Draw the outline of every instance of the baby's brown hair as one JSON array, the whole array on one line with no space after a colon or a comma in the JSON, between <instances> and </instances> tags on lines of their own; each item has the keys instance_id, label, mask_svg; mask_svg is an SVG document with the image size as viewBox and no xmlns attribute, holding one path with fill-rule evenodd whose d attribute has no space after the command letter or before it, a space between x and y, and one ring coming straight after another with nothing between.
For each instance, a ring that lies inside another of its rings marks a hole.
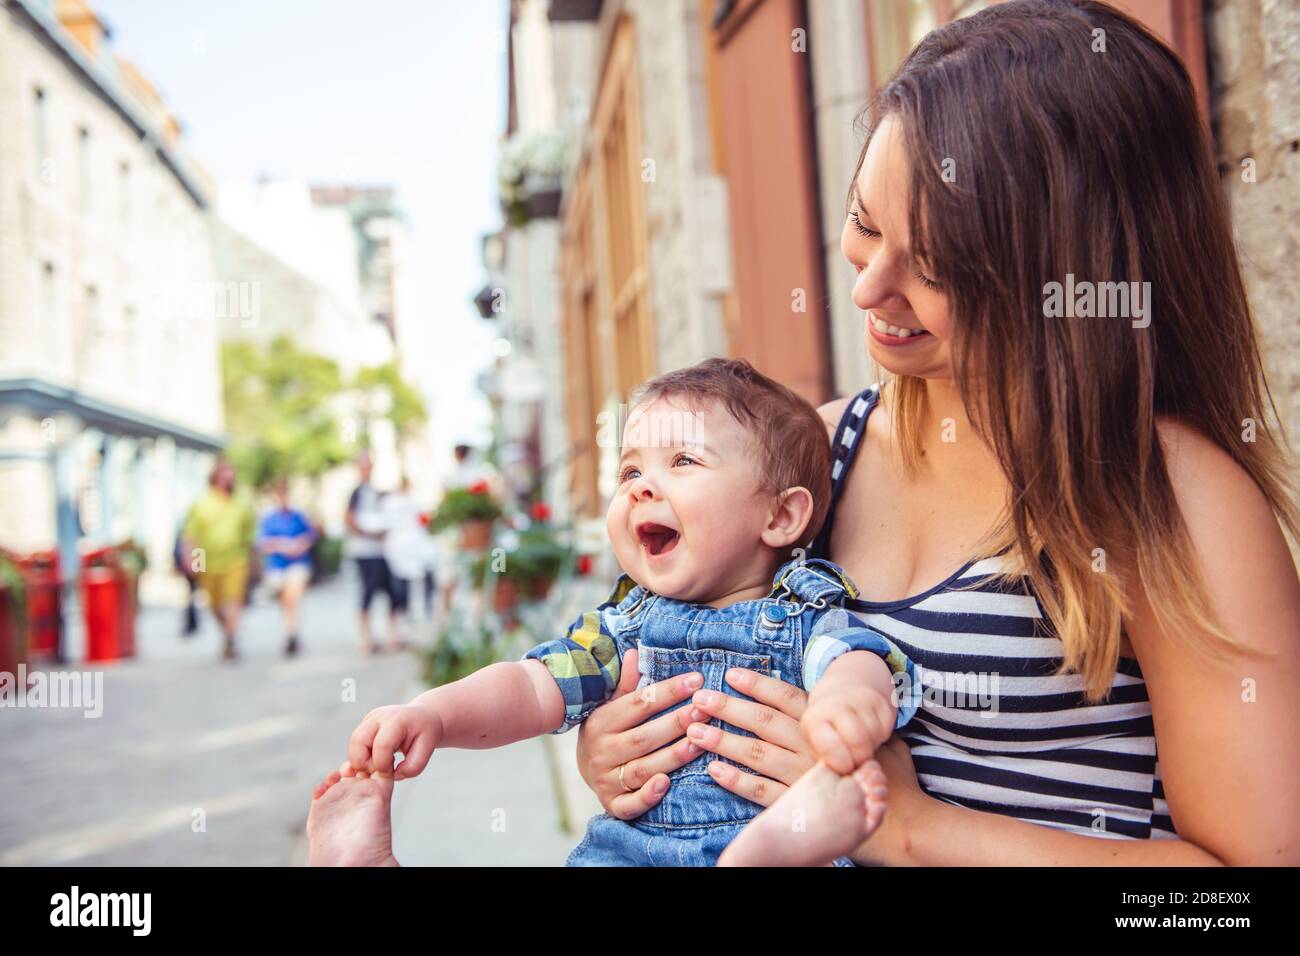
<instances>
[{"instance_id":1,"label":"baby's brown hair","mask_svg":"<svg viewBox=\"0 0 1300 956\"><path fill-rule=\"evenodd\" d=\"M801 540L808 543L819 533L830 507L832 454L825 423L811 403L787 387L760 373L747 360L716 357L655 377L633 390L629 400L629 409L663 398L686 398L700 405L719 403L752 437L758 458L760 490L774 496L789 487L804 486L811 494L814 506Z\"/></svg>"}]
</instances>

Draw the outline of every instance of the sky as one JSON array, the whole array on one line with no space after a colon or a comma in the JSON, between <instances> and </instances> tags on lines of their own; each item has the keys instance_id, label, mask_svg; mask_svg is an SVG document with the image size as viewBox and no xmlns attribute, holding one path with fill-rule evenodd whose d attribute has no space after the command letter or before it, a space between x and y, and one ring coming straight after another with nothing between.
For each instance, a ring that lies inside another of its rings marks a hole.
<instances>
[{"instance_id":1,"label":"sky","mask_svg":"<svg viewBox=\"0 0 1300 956\"><path fill-rule=\"evenodd\" d=\"M501 225L496 186L497 147L505 127L505 0L227 0L90 0L112 32L112 48L140 68L181 121L188 150L218 183L260 177L393 185L409 221L412 294L418 321L405 323L404 370L425 395L434 419L434 440L443 447L459 440L486 442L488 414L473 385L474 373L489 362L494 331L480 320L470 298L485 282L479 239Z\"/></svg>"}]
</instances>

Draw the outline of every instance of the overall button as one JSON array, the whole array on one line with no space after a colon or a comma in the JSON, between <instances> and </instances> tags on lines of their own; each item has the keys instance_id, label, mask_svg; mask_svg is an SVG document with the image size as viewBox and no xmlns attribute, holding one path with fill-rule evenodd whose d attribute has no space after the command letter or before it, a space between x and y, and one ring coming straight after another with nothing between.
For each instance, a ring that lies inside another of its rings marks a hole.
<instances>
[{"instance_id":1,"label":"overall button","mask_svg":"<svg viewBox=\"0 0 1300 956\"><path fill-rule=\"evenodd\" d=\"M769 606L762 611L762 624L767 627L772 628L779 628L784 624L787 616L787 611L781 607L775 606Z\"/></svg>"}]
</instances>

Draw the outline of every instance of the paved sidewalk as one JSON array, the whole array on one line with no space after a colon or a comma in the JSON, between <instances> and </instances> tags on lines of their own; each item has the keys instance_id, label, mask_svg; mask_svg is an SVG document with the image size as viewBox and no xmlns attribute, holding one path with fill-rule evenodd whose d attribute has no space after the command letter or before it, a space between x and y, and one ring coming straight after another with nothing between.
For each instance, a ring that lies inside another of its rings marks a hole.
<instances>
[{"instance_id":1,"label":"paved sidewalk","mask_svg":"<svg viewBox=\"0 0 1300 956\"><path fill-rule=\"evenodd\" d=\"M353 582L345 578L308 591L303 608L303 657L282 659L278 610L267 602L250 609L243 628L243 659L235 665L217 664L220 637L206 613L200 636L180 638L178 608L144 609L139 620L137 659L103 669L103 716L89 719L73 709L0 708L0 865L101 864L136 865L282 865L306 862L304 827L312 785L344 758L347 737L366 710L417 694L419 662L411 653L363 658L356 650ZM579 838L585 814L575 823L578 835L559 830L560 810L546 760L547 741L533 740L495 751L441 751L421 778L398 787L395 812L398 857L406 863L560 865ZM571 742L558 749L572 770ZM355 701L344 699L344 687L355 687Z\"/></svg>"}]
</instances>

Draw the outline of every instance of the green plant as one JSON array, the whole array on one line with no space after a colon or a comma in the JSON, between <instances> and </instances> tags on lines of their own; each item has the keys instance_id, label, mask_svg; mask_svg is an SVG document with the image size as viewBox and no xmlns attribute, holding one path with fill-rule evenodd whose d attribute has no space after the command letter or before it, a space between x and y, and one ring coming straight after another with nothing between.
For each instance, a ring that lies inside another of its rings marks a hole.
<instances>
[{"instance_id":1,"label":"green plant","mask_svg":"<svg viewBox=\"0 0 1300 956\"><path fill-rule=\"evenodd\" d=\"M139 579L148 566L147 557L143 549L132 539L128 539L116 546L119 562L127 577L128 585L133 599L138 603Z\"/></svg>"},{"instance_id":2,"label":"green plant","mask_svg":"<svg viewBox=\"0 0 1300 956\"><path fill-rule=\"evenodd\" d=\"M471 628L460 622L450 622L440 631L432 648L421 653L423 658L422 677L429 686L435 687L456 681L500 659L499 651L492 631L483 624Z\"/></svg>"},{"instance_id":3,"label":"green plant","mask_svg":"<svg viewBox=\"0 0 1300 956\"><path fill-rule=\"evenodd\" d=\"M500 576L514 582L524 596L530 595L539 584L556 580L577 555L575 549L565 541L562 533L551 525L539 522L520 533L516 544L501 555L486 551L469 564L469 579L477 587L484 583L488 574L492 573L494 561L502 560Z\"/></svg>"},{"instance_id":4,"label":"green plant","mask_svg":"<svg viewBox=\"0 0 1300 956\"><path fill-rule=\"evenodd\" d=\"M556 580L575 555L574 549L548 525L534 525L520 534L519 545L508 553L506 565L507 573L513 575L523 587L528 588L539 582Z\"/></svg>"},{"instance_id":5,"label":"green plant","mask_svg":"<svg viewBox=\"0 0 1300 956\"><path fill-rule=\"evenodd\" d=\"M26 647L27 633L27 594L25 580L20 569L7 553L0 551L0 586L8 591L10 603L12 607L15 629L20 648Z\"/></svg>"},{"instance_id":6,"label":"green plant","mask_svg":"<svg viewBox=\"0 0 1300 956\"><path fill-rule=\"evenodd\" d=\"M454 488L448 491L429 522L429 531L436 532L471 521L493 521L500 517L502 513L500 506L492 497L485 486L480 483L466 488Z\"/></svg>"},{"instance_id":7,"label":"green plant","mask_svg":"<svg viewBox=\"0 0 1300 956\"><path fill-rule=\"evenodd\" d=\"M333 537L322 537L316 542L314 564L317 578L326 578L337 574L341 566L343 542L341 538Z\"/></svg>"}]
</instances>

